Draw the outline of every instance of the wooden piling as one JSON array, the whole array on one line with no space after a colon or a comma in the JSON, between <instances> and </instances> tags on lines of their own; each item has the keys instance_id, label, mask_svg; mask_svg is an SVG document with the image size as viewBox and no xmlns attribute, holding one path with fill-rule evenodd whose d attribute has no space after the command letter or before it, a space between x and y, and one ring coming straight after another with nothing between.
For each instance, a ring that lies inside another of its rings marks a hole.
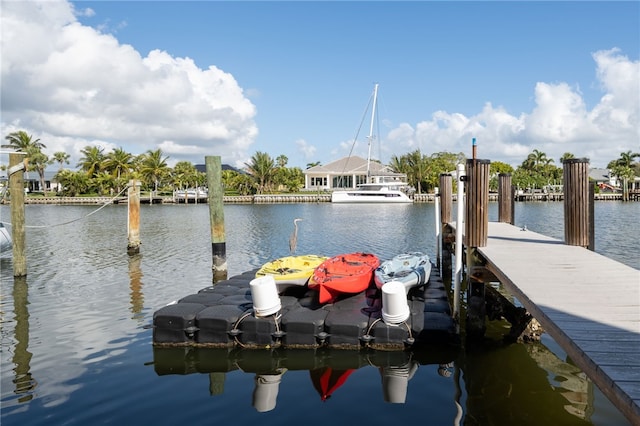
<instances>
[{"instance_id":1,"label":"wooden piling","mask_svg":"<svg viewBox=\"0 0 640 426\"><path fill-rule=\"evenodd\" d=\"M490 160L472 159L466 162L466 177L467 191L465 225L465 243L466 249L467 271L471 271L477 265L477 247L486 247L488 238L489 179ZM475 279L472 274L468 273L467 298L467 306L465 328L468 337L474 339L484 336L486 329L485 321L486 311L484 282Z\"/></svg>"},{"instance_id":2,"label":"wooden piling","mask_svg":"<svg viewBox=\"0 0 640 426\"><path fill-rule=\"evenodd\" d=\"M26 257L25 218L24 200L25 198L23 173L26 168L24 158L25 152L9 153L9 166L8 170L11 205L11 220L13 269L14 277L22 277L27 275Z\"/></svg>"},{"instance_id":3,"label":"wooden piling","mask_svg":"<svg viewBox=\"0 0 640 426\"><path fill-rule=\"evenodd\" d=\"M588 159L584 158L571 158L563 161L563 179L565 244L585 247L589 247L589 230L590 226L589 201L589 196Z\"/></svg>"},{"instance_id":4,"label":"wooden piling","mask_svg":"<svg viewBox=\"0 0 640 426\"><path fill-rule=\"evenodd\" d=\"M131 255L139 254L141 241L140 240L140 190L141 182L134 179L129 181L128 196L128 236L127 253Z\"/></svg>"},{"instance_id":5,"label":"wooden piling","mask_svg":"<svg viewBox=\"0 0 640 426\"><path fill-rule=\"evenodd\" d=\"M515 225L514 214L514 203L515 205L514 189L511 182L511 174L504 173L500 173L498 179L498 200L499 204L498 221Z\"/></svg>"},{"instance_id":6,"label":"wooden piling","mask_svg":"<svg viewBox=\"0 0 640 426\"><path fill-rule=\"evenodd\" d=\"M208 190L208 198L212 247L212 259L213 281L216 282L227 278L226 248L224 218L223 199L224 191L222 183L222 173L221 160L220 156L206 156L205 160Z\"/></svg>"},{"instance_id":7,"label":"wooden piling","mask_svg":"<svg viewBox=\"0 0 640 426\"><path fill-rule=\"evenodd\" d=\"M467 160L466 167L467 192L465 226L465 245L468 247L483 247L487 245L488 231L489 186L489 177L490 161L477 159L475 160Z\"/></svg>"},{"instance_id":8,"label":"wooden piling","mask_svg":"<svg viewBox=\"0 0 640 426\"><path fill-rule=\"evenodd\" d=\"M442 224L450 223L452 220L452 178L451 174L440 174L439 180L440 196L441 200L440 207L440 217Z\"/></svg>"},{"instance_id":9,"label":"wooden piling","mask_svg":"<svg viewBox=\"0 0 640 426\"><path fill-rule=\"evenodd\" d=\"M451 238L449 234L444 232L448 227L447 225L452 222L452 174L444 173L439 175L439 202L439 214L441 225L440 229L444 231L440 235L439 243L442 252L442 256L438 265L441 271L442 277L450 277L452 268L451 249Z\"/></svg>"}]
</instances>

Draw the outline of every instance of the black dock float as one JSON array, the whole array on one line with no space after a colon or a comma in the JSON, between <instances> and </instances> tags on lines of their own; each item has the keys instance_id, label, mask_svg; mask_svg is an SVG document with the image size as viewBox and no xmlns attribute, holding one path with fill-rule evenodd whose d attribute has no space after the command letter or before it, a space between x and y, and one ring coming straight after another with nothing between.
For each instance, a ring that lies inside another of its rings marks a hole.
<instances>
[{"instance_id":1,"label":"black dock float","mask_svg":"<svg viewBox=\"0 0 640 426\"><path fill-rule=\"evenodd\" d=\"M252 297L249 283L255 276L257 269L237 275L184 297L175 303L162 307L153 314L153 346L158 347L189 347L270 349L274 348L311 349L316 348L402 350L415 346L437 342L454 343L458 341L457 331L452 315L447 291L436 267L432 265L430 278L427 284L410 290L407 297L411 314L405 322L397 325L386 325L381 316L381 292L375 288L370 288L363 292L341 298L334 303L322 305L318 300L318 292L304 286L290 288L280 295L281 309L273 315L262 317L254 315Z\"/></svg>"}]
</instances>

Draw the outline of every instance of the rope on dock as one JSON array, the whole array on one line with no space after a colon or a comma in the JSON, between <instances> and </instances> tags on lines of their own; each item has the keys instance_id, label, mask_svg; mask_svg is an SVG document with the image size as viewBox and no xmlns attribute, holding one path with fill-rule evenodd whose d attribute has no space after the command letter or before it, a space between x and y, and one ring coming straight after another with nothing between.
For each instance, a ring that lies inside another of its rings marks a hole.
<instances>
[{"instance_id":1,"label":"rope on dock","mask_svg":"<svg viewBox=\"0 0 640 426\"><path fill-rule=\"evenodd\" d=\"M128 189L130 185L126 185L119 193L109 200L105 202L102 206L84 216L65 222L57 224L51 225L25 225L25 228L31 228L35 229L40 228L51 228L59 226L67 225L81 220L86 218L96 213L108 205L113 204L114 200L121 196L124 191ZM0 222L4 225L11 225L11 222Z\"/></svg>"}]
</instances>

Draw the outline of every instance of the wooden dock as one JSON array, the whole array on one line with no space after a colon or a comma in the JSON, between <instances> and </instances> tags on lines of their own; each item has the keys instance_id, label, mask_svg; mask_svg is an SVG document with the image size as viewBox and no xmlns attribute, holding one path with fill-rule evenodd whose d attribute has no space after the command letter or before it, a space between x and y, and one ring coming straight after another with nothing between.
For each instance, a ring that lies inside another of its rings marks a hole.
<instances>
[{"instance_id":1,"label":"wooden dock","mask_svg":"<svg viewBox=\"0 0 640 426\"><path fill-rule=\"evenodd\" d=\"M541 325L612 402L633 424L640 425L640 271L579 246L567 245L562 241L505 223L489 221L487 245L476 249L486 263L485 266ZM450 223L451 228L455 229L455 223Z\"/></svg>"}]
</instances>

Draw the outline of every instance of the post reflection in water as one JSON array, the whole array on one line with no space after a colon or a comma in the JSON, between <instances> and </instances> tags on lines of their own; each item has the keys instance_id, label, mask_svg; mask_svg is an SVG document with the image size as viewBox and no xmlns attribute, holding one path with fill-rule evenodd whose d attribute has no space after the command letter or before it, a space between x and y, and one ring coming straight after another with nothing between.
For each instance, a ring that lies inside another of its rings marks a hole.
<instances>
[{"instance_id":1,"label":"post reflection in water","mask_svg":"<svg viewBox=\"0 0 640 426\"><path fill-rule=\"evenodd\" d=\"M15 336L16 342L13 359L15 376L13 382L15 385L15 394L22 396L17 400L22 403L33 399L33 390L37 387L37 382L32 376L30 369L30 365L32 354L29 350L29 333L28 288L26 276L21 277L14 277L13 297L14 301L15 327Z\"/></svg>"},{"instance_id":2,"label":"post reflection in water","mask_svg":"<svg viewBox=\"0 0 640 426\"><path fill-rule=\"evenodd\" d=\"M144 296L142 291L143 287L142 280L143 274L141 268L142 255L138 253L129 256L128 261L128 267L130 282L131 305L132 319L136 319L143 320Z\"/></svg>"}]
</instances>

